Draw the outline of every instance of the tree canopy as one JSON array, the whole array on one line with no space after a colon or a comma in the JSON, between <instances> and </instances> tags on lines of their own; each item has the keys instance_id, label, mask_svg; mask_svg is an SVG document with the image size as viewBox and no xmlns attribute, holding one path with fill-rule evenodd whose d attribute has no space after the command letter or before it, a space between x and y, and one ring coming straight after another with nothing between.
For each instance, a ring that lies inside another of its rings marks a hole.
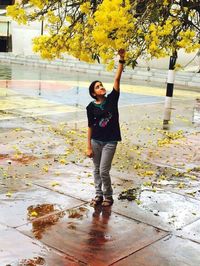
<instances>
[{"instance_id":1,"label":"tree canopy","mask_svg":"<svg viewBox=\"0 0 200 266\"><path fill-rule=\"evenodd\" d=\"M134 67L138 58L142 57L147 59L164 57L172 54L182 48L189 53L194 51L200 47L200 0L177 0L173 1L169 0L89 0L91 1L75 0L71 1L65 0L21 0L23 1L7 8L7 14L20 23L27 24L28 22L38 20L43 22L45 26L45 34L37 37L33 41L33 50L41 55L42 58L51 59L58 58L67 53L81 60L88 62L100 61L112 69L114 63L113 59L117 51L121 48L126 49L127 64Z\"/></svg>"}]
</instances>

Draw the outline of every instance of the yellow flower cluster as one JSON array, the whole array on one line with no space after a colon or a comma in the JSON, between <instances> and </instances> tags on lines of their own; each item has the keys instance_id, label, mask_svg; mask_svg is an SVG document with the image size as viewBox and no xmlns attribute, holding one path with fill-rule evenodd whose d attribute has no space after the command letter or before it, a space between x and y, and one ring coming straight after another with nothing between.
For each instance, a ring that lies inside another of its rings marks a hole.
<instances>
[{"instance_id":1,"label":"yellow flower cluster","mask_svg":"<svg viewBox=\"0 0 200 266\"><path fill-rule=\"evenodd\" d=\"M157 144L160 147L167 145L172 143L173 140L182 139L184 138L183 131L181 130L179 130L175 132L164 132L165 137L162 139L158 139Z\"/></svg>"},{"instance_id":2,"label":"yellow flower cluster","mask_svg":"<svg viewBox=\"0 0 200 266\"><path fill-rule=\"evenodd\" d=\"M84 20L84 23L76 22L73 28L69 30L66 26L62 28L60 34L52 36L41 36L34 39L34 46L33 48L35 52L39 52L43 58L52 59L56 57L60 57L62 53L67 52L83 61L90 62L94 62L94 58L91 56L94 52L100 56L104 63L108 63L108 69L112 69L114 66L113 58L117 51L121 48L128 50L129 46L129 40L131 40L131 33L134 28L134 20L130 12L131 7L129 1L125 1L125 5L123 7L123 0L116 0L112 1L108 0L105 0L98 8L93 17L91 13L90 2L88 1L81 5L80 9L82 13L87 14ZM52 11L48 11L46 18L50 24L54 24L59 23L59 19ZM68 14L66 18L67 23L72 24L73 18Z\"/></svg>"},{"instance_id":3,"label":"yellow flower cluster","mask_svg":"<svg viewBox=\"0 0 200 266\"><path fill-rule=\"evenodd\" d=\"M20 6L17 2L17 4L8 6L7 9L7 16L10 16L20 24L26 24L27 22L27 17L26 13L24 9L20 8Z\"/></svg>"},{"instance_id":4,"label":"yellow flower cluster","mask_svg":"<svg viewBox=\"0 0 200 266\"><path fill-rule=\"evenodd\" d=\"M45 5L47 2L48 4L48 0L29 0L29 3L34 6L40 8L38 9L42 9Z\"/></svg>"},{"instance_id":5,"label":"yellow flower cluster","mask_svg":"<svg viewBox=\"0 0 200 266\"><path fill-rule=\"evenodd\" d=\"M197 33L189 29L188 30L180 32L179 36L180 40L178 41L177 42L177 46L180 48L185 48L185 51L189 53L194 51L199 48L200 48L200 44L197 41L198 37Z\"/></svg>"},{"instance_id":6,"label":"yellow flower cluster","mask_svg":"<svg viewBox=\"0 0 200 266\"><path fill-rule=\"evenodd\" d=\"M81 12L87 14L90 12L90 1L87 1L81 5L80 8Z\"/></svg>"},{"instance_id":7,"label":"yellow flower cluster","mask_svg":"<svg viewBox=\"0 0 200 266\"><path fill-rule=\"evenodd\" d=\"M114 57L119 49L124 48L126 51L126 58L134 67L136 60L139 56L160 58L172 54L174 50L183 48L188 53L200 48L198 36L198 27L192 25L192 23L185 24L185 16L195 23L197 15L195 11L187 8L182 8L178 3L174 4L172 0L159 0L157 5L153 2L150 4L158 7L154 13L150 7L145 13L140 16L135 16L136 12L136 6L135 1L125 0L103 0L101 4L98 4L94 11L91 1L84 1L74 8L70 8L74 1L71 1L69 11L62 12L58 12L56 2L52 3L51 10L45 9L50 0L30 0L29 2L33 8L24 8L22 4L16 4L7 8L7 14L20 23L27 23L27 21L36 19L36 18L44 20L45 29L49 32L47 36L39 36L33 40L33 49L43 57L50 60L61 57L63 54L67 53L83 61L92 62L100 58L103 63L107 64L109 70L114 67Z\"/></svg>"},{"instance_id":8,"label":"yellow flower cluster","mask_svg":"<svg viewBox=\"0 0 200 266\"><path fill-rule=\"evenodd\" d=\"M171 0L164 0L163 3L164 6L166 6L170 4L171 2Z\"/></svg>"},{"instance_id":9,"label":"yellow flower cluster","mask_svg":"<svg viewBox=\"0 0 200 266\"><path fill-rule=\"evenodd\" d=\"M46 20L47 18L47 20L50 24L54 24L59 23L60 19L55 13L54 15L54 12L50 10L47 12Z\"/></svg>"},{"instance_id":10,"label":"yellow flower cluster","mask_svg":"<svg viewBox=\"0 0 200 266\"><path fill-rule=\"evenodd\" d=\"M131 7L129 1L115 0L112 1L108 0L104 0L95 13L94 18L94 23L92 35L96 46L97 45L100 56L103 60L103 62L107 62L113 59L114 52L122 48L128 50L130 43L131 37L131 33L135 28L134 24L135 20L130 12ZM114 64L111 62L111 66ZM125 3L123 6L123 1Z\"/></svg>"},{"instance_id":11,"label":"yellow flower cluster","mask_svg":"<svg viewBox=\"0 0 200 266\"><path fill-rule=\"evenodd\" d=\"M145 41L146 41L147 53L153 57L160 58L160 57L164 57L170 54L172 49L169 42L167 37L172 36L174 27L180 25L180 22L177 20L173 20L172 18L168 18L162 26L157 22L158 23L152 23L150 24L144 37ZM166 39L167 41L164 40Z\"/></svg>"}]
</instances>

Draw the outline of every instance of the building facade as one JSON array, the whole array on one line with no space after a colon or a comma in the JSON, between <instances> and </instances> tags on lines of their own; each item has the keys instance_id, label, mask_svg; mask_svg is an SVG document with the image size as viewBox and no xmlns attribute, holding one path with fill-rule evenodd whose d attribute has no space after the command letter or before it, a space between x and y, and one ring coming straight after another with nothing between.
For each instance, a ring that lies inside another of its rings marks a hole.
<instances>
[{"instance_id":1,"label":"building facade","mask_svg":"<svg viewBox=\"0 0 200 266\"><path fill-rule=\"evenodd\" d=\"M0 3L0 52L8 52L12 51L12 39L11 24L11 20L5 16L6 11L6 7L9 5L12 5L16 2L13 0L1 0Z\"/></svg>"}]
</instances>

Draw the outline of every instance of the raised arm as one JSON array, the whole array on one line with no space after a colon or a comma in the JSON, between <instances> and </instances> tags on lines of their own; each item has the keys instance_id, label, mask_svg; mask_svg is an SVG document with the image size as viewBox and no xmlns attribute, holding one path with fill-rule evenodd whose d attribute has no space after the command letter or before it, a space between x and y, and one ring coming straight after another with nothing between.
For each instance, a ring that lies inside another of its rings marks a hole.
<instances>
[{"instance_id":1,"label":"raised arm","mask_svg":"<svg viewBox=\"0 0 200 266\"><path fill-rule=\"evenodd\" d=\"M113 86L116 91L119 91L120 89L120 83L121 75L123 70L123 66L125 62L124 57L125 59L125 51L124 49L120 49L118 52L118 53L120 57L118 66L114 81L114 86Z\"/></svg>"}]
</instances>

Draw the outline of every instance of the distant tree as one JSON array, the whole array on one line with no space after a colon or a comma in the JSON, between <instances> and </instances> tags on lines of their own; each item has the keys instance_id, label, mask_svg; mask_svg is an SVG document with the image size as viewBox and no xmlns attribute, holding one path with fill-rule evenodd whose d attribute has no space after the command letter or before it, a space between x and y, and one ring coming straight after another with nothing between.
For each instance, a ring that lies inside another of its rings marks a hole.
<instances>
[{"instance_id":1,"label":"distant tree","mask_svg":"<svg viewBox=\"0 0 200 266\"><path fill-rule=\"evenodd\" d=\"M120 48L126 48L127 64L134 67L139 56L147 59L164 57L170 55L182 48L189 53L200 48L200 0L177 0L173 1L169 0L96 0L87 1L77 0L72 1L64 0L22 0L21 4L17 3L13 6L7 7L7 14L20 23L26 23L37 20L44 21L45 29L47 33L44 35L36 37L33 41L33 47L34 51L39 53L44 58L51 59L58 58L67 53L81 60L89 62L93 62L97 60L108 65L108 69L114 66L113 57Z\"/></svg>"}]
</instances>

